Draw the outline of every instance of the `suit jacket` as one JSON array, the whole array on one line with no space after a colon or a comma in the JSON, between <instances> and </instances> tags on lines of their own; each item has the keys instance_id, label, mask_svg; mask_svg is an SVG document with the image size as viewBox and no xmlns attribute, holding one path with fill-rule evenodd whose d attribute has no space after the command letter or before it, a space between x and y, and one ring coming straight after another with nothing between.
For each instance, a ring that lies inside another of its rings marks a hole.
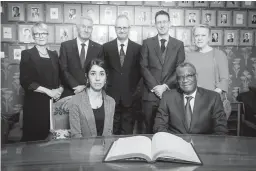
<instances>
[{"instance_id":1,"label":"suit jacket","mask_svg":"<svg viewBox=\"0 0 256 171\"><path fill-rule=\"evenodd\" d=\"M102 58L103 56L102 46L99 44L90 40L89 39L89 43L84 68L82 68L79 55L77 44L77 41L78 40L74 39L61 43L60 52L60 64L62 72L62 76L65 80L64 84L64 88L65 88L63 93L65 97L66 96L73 95L74 90L72 88L77 86L80 85L86 85L85 69L88 63L93 59L98 58Z\"/></svg>"},{"instance_id":2,"label":"suit jacket","mask_svg":"<svg viewBox=\"0 0 256 171\"><path fill-rule=\"evenodd\" d=\"M153 101L157 101L158 97L150 91L157 85L166 84L171 88L176 88L176 76L175 72L178 65L184 61L185 57L184 47L183 42L169 36L169 41L167 45L166 54L164 62L161 57L161 52L157 35L155 37L144 40L141 52L141 58L140 63L141 67L141 71L144 81L145 88L143 94L143 100Z\"/></svg>"},{"instance_id":3,"label":"suit jacket","mask_svg":"<svg viewBox=\"0 0 256 171\"><path fill-rule=\"evenodd\" d=\"M123 66L121 66L117 42L117 39L114 40L104 44L103 47L105 63L106 63L108 69L108 73L107 88L106 92L112 97L115 99L116 103L120 103L119 102L121 98L123 104L127 105L131 105L133 100L132 96L134 93L136 89L138 83L141 77L140 72L140 66L139 62L140 58L140 53L141 45L138 44L130 40L128 40L128 44L126 54L124 61Z\"/></svg>"},{"instance_id":4,"label":"suit jacket","mask_svg":"<svg viewBox=\"0 0 256 171\"><path fill-rule=\"evenodd\" d=\"M79 137L97 136L97 132L94 114L92 109L90 103L88 95L86 91L84 91L80 93L73 96L70 100L68 104L69 112L70 113L69 117L71 133L71 136L81 138ZM104 92L103 93L104 106L105 116L104 127L103 132L103 136L108 136L112 135L113 125L113 120L115 108L115 103L114 99L109 96Z\"/></svg>"},{"instance_id":5,"label":"suit jacket","mask_svg":"<svg viewBox=\"0 0 256 171\"><path fill-rule=\"evenodd\" d=\"M198 87L197 89L191 123L190 129L188 129L185 118L185 109L184 102L183 93L176 90L172 90L165 93L162 98L156 115L154 127L154 132L160 132L158 131L169 132L175 134L227 134L227 120L226 116L224 112L223 105L219 94L213 91Z\"/></svg>"}]
</instances>

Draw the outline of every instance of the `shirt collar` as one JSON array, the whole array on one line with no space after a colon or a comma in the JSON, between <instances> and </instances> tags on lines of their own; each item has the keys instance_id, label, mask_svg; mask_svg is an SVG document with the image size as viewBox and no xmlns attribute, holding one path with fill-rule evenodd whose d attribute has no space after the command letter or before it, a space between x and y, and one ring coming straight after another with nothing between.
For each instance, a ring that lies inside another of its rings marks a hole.
<instances>
[{"instance_id":1,"label":"shirt collar","mask_svg":"<svg viewBox=\"0 0 256 171\"><path fill-rule=\"evenodd\" d=\"M158 41L160 42L161 39L163 39L159 34L158 35ZM168 35L167 39L165 38L163 38L167 40L165 41L168 42L169 41L169 37Z\"/></svg>"},{"instance_id":2,"label":"shirt collar","mask_svg":"<svg viewBox=\"0 0 256 171\"><path fill-rule=\"evenodd\" d=\"M82 43L86 44L86 45L88 48L89 40L87 40L84 42L81 41L79 37L77 37L77 45L80 46L81 46Z\"/></svg>"},{"instance_id":3,"label":"shirt collar","mask_svg":"<svg viewBox=\"0 0 256 171\"><path fill-rule=\"evenodd\" d=\"M128 45L128 39L126 40L122 43L120 42L121 41L117 39L117 43L118 47L122 45L121 44L124 44L125 47L129 46Z\"/></svg>"},{"instance_id":4,"label":"shirt collar","mask_svg":"<svg viewBox=\"0 0 256 171\"><path fill-rule=\"evenodd\" d=\"M197 90L197 87L196 89L191 95L187 95L183 93L184 98L186 98L187 96L191 96L195 99L196 94Z\"/></svg>"}]
</instances>

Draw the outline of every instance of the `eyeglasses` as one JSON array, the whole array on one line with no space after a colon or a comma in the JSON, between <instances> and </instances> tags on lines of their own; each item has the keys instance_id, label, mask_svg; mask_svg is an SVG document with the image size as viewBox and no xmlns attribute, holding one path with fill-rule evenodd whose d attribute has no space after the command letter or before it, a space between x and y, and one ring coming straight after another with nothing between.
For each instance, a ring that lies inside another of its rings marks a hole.
<instances>
[{"instance_id":1,"label":"eyeglasses","mask_svg":"<svg viewBox=\"0 0 256 171\"><path fill-rule=\"evenodd\" d=\"M170 22L166 20L164 21L157 21L156 24L158 25L162 24L165 25Z\"/></svg>"},{"instance_id":2,"label":"eyeglasses","mask_svg":"<svg viewBox=\"0 0 256 171\"><path fill-rule=\"evenodd\" d=\"M36 38L43 37L47 37L49 33L34 33L34 37Z\"/></svg>"},{"instance_id":3,"label":"eyeglasses","mask_svg":"<svg viewBox=\"0 0 256 171\"><path fill-rule=\"evenodd\" d=\"M81 28L83 29L92 30L94 28L91 26L80 25Z\"/></svg>"},{"instance_id":4,"label":"eyeglasses","mask_svg":"<svg viewBox=\"0 0 256 171\"><path fill-rule=\"evenodd\" d=\"M191 74L193 73L181 76L177 76L178 81L182 81L186 79L191 81L194 77L196 74L196 73Z\"/></svg>"},{"instance_id":5,"label":"eyeglasses","mask_svg":"<svg viewBox=\"0 0 256 171\"><path fill-rule=\"evenodd\" d=\"M123 29L125 31L129 31L127 30L131 27L114 27L119 31L121 31Z\"/></svg>"}]
</instances>

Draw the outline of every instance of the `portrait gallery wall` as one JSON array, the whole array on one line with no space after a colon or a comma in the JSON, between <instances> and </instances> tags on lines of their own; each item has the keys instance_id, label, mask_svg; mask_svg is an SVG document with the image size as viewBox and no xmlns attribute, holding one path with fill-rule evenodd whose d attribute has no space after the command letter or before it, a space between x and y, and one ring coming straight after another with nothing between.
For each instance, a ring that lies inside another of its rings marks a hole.
<instances>
[{"instance_id":1,"label":"portrait gallery wall","mask_svg":"<svg viewBox=\"0 0 256 171\"><path fill-rule=\"evenodd\" d=\"M34 23L40 21L44 22L48 25L49 33L49 49L59 51L61 42L75 38L77 34L75 24L79 20L81 16L89 16L93 19L94 25L93 31L91 39L101 44L108 42L116 38L114 27L116 17L120 14L126 14L131 22L130 39L140 44L145 39L156 35L157 31L154 27L154 17L156 12L160 10L164 10L170 13L171 26L169 32L171 36L184 42L186 53L194 50L194 43L191 30L194 25L202 23L207 23L212 27L210 44L214 47L220 49L228 56L229 64L229 87L228 98L232 101L236 101L236 97L239 92L248 91L248 85L256 85L256 1L214 1L210 2L206 1L124 1L79 1L75 3L58 1L54 3L41 1L35 2L15 2L1 1L1 62L1 110L2 114L10 114L18 112L22 108L23 91L19 82L19 64L22 50L34 47L31 29Z\"/></svg>"}]
</instances>

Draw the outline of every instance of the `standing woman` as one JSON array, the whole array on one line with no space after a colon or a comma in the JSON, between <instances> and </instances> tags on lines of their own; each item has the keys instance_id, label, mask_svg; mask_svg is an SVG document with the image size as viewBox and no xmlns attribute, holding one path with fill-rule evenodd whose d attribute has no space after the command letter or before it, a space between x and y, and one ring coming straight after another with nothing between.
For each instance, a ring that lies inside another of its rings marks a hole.
<instances>
[{"instance_id":1,"label":"standing woman","mask_svg":"<svg viewBox=\"0 0 256 171\"><path fill-rule=\"evenodd\" d=\"M209 41L211 40L211 36L210 35L211 31L210 27L206 24L202 24L195 26L192 30L195 42L197 49L195 52L188 53L185 60L193 64L196 68L198 76L198 86L201 87L211 90L215 91L221 94L227 92L228 92L228 80L229 76L228 61L226 55L221 51L210 46L209 45Z\"/></svg>"},{"instance_id":2,"label":"standing woman","mask_svg":"<svg viewBox=\"0 0 256 171\"><path fill-rule=\"evenodd\" d=\"M50 99L58 100L63 92L63 88L60 86L59 73L59 65L58 56L56 51L51 51L46 48L48 36L48 32L47 25L43 23L36 23L32 28L33 40L34 38L36 44L33 48L26 50L22 51L21 55L20 70L20 85L24 88L25 92L24 102L23 109L24 116L23 117L23 132L22 141L33 141L42 140L46 139L49 133L50 125Z\"/></svg>"}]
</instances>

